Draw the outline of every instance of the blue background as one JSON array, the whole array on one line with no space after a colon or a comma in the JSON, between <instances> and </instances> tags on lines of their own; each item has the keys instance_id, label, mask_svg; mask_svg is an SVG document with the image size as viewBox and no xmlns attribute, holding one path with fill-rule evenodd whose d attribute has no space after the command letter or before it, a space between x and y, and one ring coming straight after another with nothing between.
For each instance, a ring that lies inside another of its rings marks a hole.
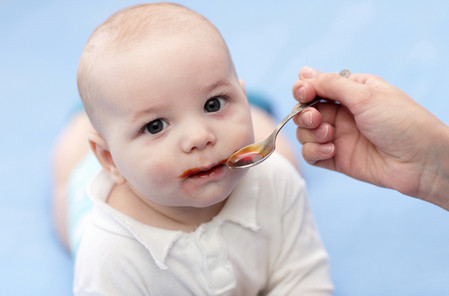
<instances>
[{"instance_id":1,"label":"blue background","mask_svg":"<svg viewBox=\"0 0 449 296\"><path fill-rule=\"evenodd\" d=\"M59 244L51 224L49 161L52 143L79 99L75 83L78 58L90 33L114 11L138 1L101 0L59 1L42 0L36 1L0 0L0 183L0 291L5 295L71 295L72 261ZM230 48L239 76L246 81L247 88L267 95L275 105L277 118L289 112L294 104L290 89L301 66L309 65L324 71L338 71L346 67L355 72L375 73L402 89L446 123L449 123L447 88L449 84L449 2L445 1L276 1L231 1L180 1L211 20L222 33ZM437 207L387 189L378 188L329 171L312 167L302 162L302 171L308 183L310 199L320 231L331 258L332 275L336 286L336 295L449 295L449 213ZM286 128L299 152L299 144L294 141L294 126L291 122Z\"/></svg>"}]
</instances>

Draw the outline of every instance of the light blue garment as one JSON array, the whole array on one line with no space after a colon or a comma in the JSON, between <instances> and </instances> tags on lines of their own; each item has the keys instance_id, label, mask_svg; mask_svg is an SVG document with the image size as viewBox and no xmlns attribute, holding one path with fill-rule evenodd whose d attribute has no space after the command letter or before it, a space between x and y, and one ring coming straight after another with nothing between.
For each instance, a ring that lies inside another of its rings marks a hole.
<instances>
[{"instance_id":1,"label":"light blue garment","mask_svg":"<svg viewBox=\"0 0 449 296\"><path fill-rule=\"evenodd\" d=\"M87 188L93 178L101 168L101 167L93 153L89 152L83 160L76 166L71 175L68 182L67 203L68 211L67 220L70 251L75 258L76 254L81 240L81 238L89 219L89 214L92 208L93 204L87 194Z\"/></svg>"}]
</instances>

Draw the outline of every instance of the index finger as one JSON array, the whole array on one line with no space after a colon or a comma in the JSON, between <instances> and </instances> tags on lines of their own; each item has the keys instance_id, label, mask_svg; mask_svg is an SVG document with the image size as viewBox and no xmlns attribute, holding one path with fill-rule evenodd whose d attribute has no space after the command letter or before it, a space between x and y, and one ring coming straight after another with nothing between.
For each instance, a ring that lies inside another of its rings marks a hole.
<instances>
[{"instance_id":1,"label":"index finger","mask_svg":"<svg viewBox=\"0 0 449 296\"><path fill-rule=\"evenodd\" d=\"M301 103L306 103L312 101L316 96L315 90L311 83L307 81L299 79L294 83L292 90L293 94L293 95L296 100Z\"/></svg>"}]
</instances>

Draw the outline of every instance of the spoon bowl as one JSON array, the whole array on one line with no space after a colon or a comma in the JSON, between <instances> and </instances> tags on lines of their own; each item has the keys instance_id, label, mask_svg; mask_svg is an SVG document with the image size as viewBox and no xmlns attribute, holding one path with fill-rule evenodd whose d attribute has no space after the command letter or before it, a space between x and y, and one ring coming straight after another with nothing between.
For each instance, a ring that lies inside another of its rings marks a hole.
<instances>
[{"instance_id":1,"label":"spoon bowl","mask_svg":"<svg viewBox=\"0 0 449 296\"><path fill-rule=\"evenodd\" d=\"M289 120L302 111L308 107L312 106L324 99L318 96L310 102L301 104L294 108L292 112L283 119L269 136L264 140L260 142L249 145L240 149L231 155L227 160L226 165L230 168L246 168L254 166L264 161L274 152L276 144L276 139L279 132L282 128ZM339 74L344 77L348 77L350 74L350 70L342 70Z\"/></svg>"}]
</instances>

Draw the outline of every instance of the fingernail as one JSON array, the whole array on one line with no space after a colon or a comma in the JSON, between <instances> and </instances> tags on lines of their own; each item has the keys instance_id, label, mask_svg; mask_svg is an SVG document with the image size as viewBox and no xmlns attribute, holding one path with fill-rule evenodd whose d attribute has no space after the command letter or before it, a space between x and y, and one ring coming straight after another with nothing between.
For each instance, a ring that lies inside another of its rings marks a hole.
<instances>
[{"instance_id":1,"label":"fingernail","mask_svg":"<svg viewBox=\"0 0 449 296\"><path fill-rule=\"evenodd\" d=\"M325 144L319 145L318 150L322 153L327 155L331 154L334 150L334 145L332 143L329 143Z\"/></svg>"},{"instance_id":2,"label":"fingernail","mask_svg":"<svg viewBox=\"0 0 449 296\"><path fill-rule=\"evenodd\" d=\"M321 139L323 139L328 135L329 127L330 126L324 125L314 131L315 136Z\"/></svg>"},{"instance_id":3,"label":"fingernail","mask_svg":"<svg viewBox=\"0 0 449 296\"><path fill-rule=\"evenodd\" d=\"M304 87L300 87L298 91L299 100L302 102L304 102L306 98L306 92Z\"/></svg>"},{"instance_id":4,"label":"fingernail","mask_svg":"<svg viewBox=\"0 0 449 296\"><path fill-rule=\"evenodd\" d=\"M311 126L312 122L312 113L309 111L305 111L301 116L302 121L305 127Z\"/></svg>"},{"instance_id":5,"label":"fingernail","mask_svg":"<svg viewBox=\"0 0 449 296\"><path fill-rule=\"evenodd\" d=\"M301 77L307 79L311 79L315 77L318 73L318 71L310 67L306 67L308 66L304 67L303 67L301 71Z\"/></svg>"}]
</instances>

